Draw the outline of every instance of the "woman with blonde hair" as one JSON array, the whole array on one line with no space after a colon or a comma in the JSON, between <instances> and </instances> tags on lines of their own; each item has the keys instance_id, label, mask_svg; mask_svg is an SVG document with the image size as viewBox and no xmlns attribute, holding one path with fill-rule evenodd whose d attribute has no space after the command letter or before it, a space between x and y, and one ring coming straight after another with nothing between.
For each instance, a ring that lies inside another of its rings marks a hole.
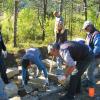
<instances>
[{"instance_id":1,"label":"woman with blonde hair","mask_svg":"<svg viewBox=\"0 0 100 100\"><path fill-rule=\"evenodd\" d=\"M59 45L67 41L67 31L68 33L67 29L64 28L64 23L61 21L59 21L56 27L55 40L55 42L59 44ZM58 57L56 57L57 68L60 69L58 68L63 68L61 67L62 63L62 60L60 56Z\"/></svg>"}]
</instances>

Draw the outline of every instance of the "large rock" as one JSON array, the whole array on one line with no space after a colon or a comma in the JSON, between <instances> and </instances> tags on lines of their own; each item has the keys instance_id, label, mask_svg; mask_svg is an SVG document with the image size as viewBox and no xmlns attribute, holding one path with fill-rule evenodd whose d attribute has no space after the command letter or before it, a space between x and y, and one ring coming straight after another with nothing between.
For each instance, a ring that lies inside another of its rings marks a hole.
<instances>
[{"instance_id":1,"label":"large rock","mask_svg":"<svg viewBox=\"0 0 100 100\"><path fill-rule=\"evenodd\" d=\"M52 60L48 59L43 59L45 60L42 60L44 64L45 64L48 69L49 67L49 72L53 72L53 71L57 66L56 62Z\"/></svg>"},{"instance_id":2,"label":"large rock","mask_svg":"<svg viewBox=\"0 0 100 100\"><path fill-rule=\"evenodd\" d=\"M49 80L53 81L54 83L58 84L58 83L64 86L68 85L70 80L70 78L69 76L66 80L60 81L59 80L59 76L60 76L62 75L58 75L49 73L48 76Z\"/></svg>"},{"instance_id":3,"label":"large rock","mask_svg":"<svg viewBox=\"0 0 100 100\"><path fill-rule=\"evenodd\" d=\"M19 72L17 68L11 68L7 69L7 73L6 71L8 78L10 78L14 77L14 76L19 74Z\"/></svg>"},{"instance_id":4,"label":"large rock","mask_svg":"<svg viewBox=\"0 0 100 100\"><path fill-rule=\"evenodd\" d=\"M28 84L29 83L32 87L38 88L39 91L46 91L45 82L44 83L45 78L41 76L42 77L40 77L36 79L32 78L34 79L29 80Z\"/></svg>"},{"instance_id":5,"label":"large rock","mask_svg":"<svg viewBox=\"0 0 100 100\"><path fill-rule=\"evenodd\" d=\"M48 67L57 67L57 65L55 61L49 59L46 59L42 60L44 64Z\"/></svg>"},{"instance_id":6,"label":"large rock","mask_svg":"<svg viewBox=\"0 0 100 100\"><path fill-rule=\"evenodd\" d=\"M22 99L18 96L15 96L9 99L10 100L20 100Z\"/></svg>"},{"instance_id":7,"label":"large rock","mask_svg":"<svg viewBox=\"0 0 100 100\"><path fill-rule=\"evenodd\" d=\"M18 93L18 89L17 85L12 82L6 85L5 86L5 92L7 93L8 97L12 97L17 95Z\"/></svg>"}]
</instances>

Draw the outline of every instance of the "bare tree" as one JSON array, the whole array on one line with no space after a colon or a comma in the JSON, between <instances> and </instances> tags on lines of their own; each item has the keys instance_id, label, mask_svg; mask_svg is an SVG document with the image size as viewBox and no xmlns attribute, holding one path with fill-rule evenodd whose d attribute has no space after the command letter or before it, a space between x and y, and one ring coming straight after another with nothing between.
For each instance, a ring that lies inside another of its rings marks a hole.
<instances>
[{"instance_id":1,"label":"bare tree","mask_svg":"<svg viewBox=\"0 0 100 100\"><path fill-rule=\"evenodd\" d=\"M85 16L85 20L87 20L87 0L83 0L84 4Z\"/></svg>"},{"instance_id":2,"label":"bare tree","mask_svg":"<svg viewBox=\"0 0 100 100\"><path fill-rule=\"evenodd\" d=\"M15 2L14 11L14 47L17 47L17 40L16 42L17 34L17 23L18 11L18 2L20 1L16 0L13 2Z\"/></svg>"},{"instance_id":3,"label":"bare tree","mask_svg":"<svg viewBox=\"0 0 100 100\"><path fill-rule=\"evenodd\" d=\"M44 42L45 38L45 30L46 18L47 6L47 0L43 0L43 7L44 13L43 14L44 18L43 16L43 21L42 26L43 24L43 28L42 31L43 29L42 39Z\"/></svg>"}]
</instances>

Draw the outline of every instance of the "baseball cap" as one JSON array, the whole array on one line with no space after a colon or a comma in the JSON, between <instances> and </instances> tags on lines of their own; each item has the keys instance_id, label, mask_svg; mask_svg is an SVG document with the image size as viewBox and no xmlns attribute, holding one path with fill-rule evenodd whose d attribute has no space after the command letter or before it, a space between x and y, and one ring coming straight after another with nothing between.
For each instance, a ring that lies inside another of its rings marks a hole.
<instances>
[{"instance_id":1,"label":"baseball cap","mask_svg":"<svg viewBox=\"0 0 100 100\"><path fill-rule=\"evenodd\" d=\"M59 49L59 44L57 43L52 43L48 45L47 50L48 48L48 53L50 53L52 49Z\"/></svg>"},{"instance_id":2,"label":"baseball cap","mask_svg":"<svg viewBox=\"0 0 100 100\"><path fill-rule=\"evenodd\" d=\"M88 27L86 26L92 25L92 22L90 21L85 21L83 25L83 28L81 29L86 29Z\"/></svg>"}]
</instances>

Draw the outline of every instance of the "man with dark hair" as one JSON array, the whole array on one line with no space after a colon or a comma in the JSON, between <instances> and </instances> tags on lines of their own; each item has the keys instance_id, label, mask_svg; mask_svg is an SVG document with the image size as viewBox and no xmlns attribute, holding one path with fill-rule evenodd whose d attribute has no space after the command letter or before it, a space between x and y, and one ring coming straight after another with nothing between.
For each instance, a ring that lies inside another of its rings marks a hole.
<instances>
[{"instance_id":1,"label":"man with dark hair","mask_svg":"<svg viewBox=\"0 0 100 100\"><path fill-rule=\"evenodd\" d=\"M2 53L3 53L3 54L6 59L7 55L6 46L5 45L2 38L1 29L1 25L0 27L0 68L1 78L3 79L4 83L8 84L9 82L6 72L6 68L4 64ZM2 52L2 50L3 50L3 51Z\"/></svg>"},{"instance_id":2,"label":"man with dark hair","mask_svg":"<svg viewBox=\"0 0 100 100\"><path fill-rule=\"evenodd\" d=\"M28 69L31 65L32 64L38 65L37 66L39 70L39 71L43 71L45 79L45 84L48 84L48 76L46 67L41 60L43 60L41 58L41 54L39 49L37 48L29 48L31 49L27 49L25 55L23 56L22 63L22 75L23 85L27 85L28 79ZM38 72L35 72L35 76L37 73Z\"/></svg>"},{"instance_id":3,"label":"man with dark hair","mask_svg":"<svg viewBox=\"0 0 100 100\"><path fill-rule=\"evenodd\" d=\"M53 56L58 57L56 56L61 56L61 57L63 60L67 68L65 75L66 76L59 79L64 80L70 75L70 79L68 91L66 95L59 100L74 100L74 97L75 95L80 93L81 91L81 77L89 65L93 60L94 55L92 54L94 53L90 52L88 47L84 44L73 41L68 41L60 45L60 49L59 46L57 44L53 44L48 46L48 53Z\"/></svg>"}]
</instances>

